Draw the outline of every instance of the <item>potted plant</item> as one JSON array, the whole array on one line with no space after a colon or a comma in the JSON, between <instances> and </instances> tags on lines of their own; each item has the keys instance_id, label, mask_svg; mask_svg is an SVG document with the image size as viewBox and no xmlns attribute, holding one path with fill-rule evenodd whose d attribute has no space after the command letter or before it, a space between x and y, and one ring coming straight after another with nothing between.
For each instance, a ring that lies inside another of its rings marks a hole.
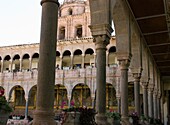
<instances>
[{"instance_id":1,"label":"potted plant","mask_svg":"<svg viewBox=\"0 0 170 125\"><path fill-rule=\"evenodd\" d=\"M121 116L120 113L109 111L111 112L107 112L106 115L108 119L108 122L112 125L120 125Z\"/></svg>"},{"instance_id":2,"label":"potted plant","mask_svg":"<svg viewBox=\"0 0 170 125\"><path fill-rule=\"evenodd\" d=\"M139 117L137 113L138 112L132 112L129 117L131 117L133 121L133 125L138 125L139 123Z\"/></svg>"},{"instance_id":3,"label":"potted plant","mask_svg":"<svg viewBox=\"0 0 170 125\"><path fill-rule=\"evenodd\" d=\"M3 88L0 88L0 125L6 125L10 112L12 112L12 109L9 105L4 95L5 92Z\"/></svg>"}]
</instances>

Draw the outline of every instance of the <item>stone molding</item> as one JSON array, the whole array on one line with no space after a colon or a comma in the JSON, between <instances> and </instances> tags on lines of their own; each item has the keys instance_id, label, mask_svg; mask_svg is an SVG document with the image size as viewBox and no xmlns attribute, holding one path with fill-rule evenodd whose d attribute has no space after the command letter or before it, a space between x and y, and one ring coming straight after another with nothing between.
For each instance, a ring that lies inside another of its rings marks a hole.
<instances>
[{"instance_id":1,"label":"stone molding","mask_svg":"<svg viewBox=\"0 0 170 125\"><path fill-rule=\"evenodd\" d=\"M148 84L148 91L151 93L153 93L154 89L154 84Z\"/></svg>"},{"instance_id":2,"label":"stone molding","mask_svg":"<svg viewBox=\"0 0 170 125\"><path fill-rule=\"evenodd\" d=\"M113 30L110 24L99 24L101 25L97 24L95 25L90 25L89 27L91 30L93 38L94 36L103 35L107 35L109 38L110 40L111 34L113 31Z\"/></svg>"}]
</instances>

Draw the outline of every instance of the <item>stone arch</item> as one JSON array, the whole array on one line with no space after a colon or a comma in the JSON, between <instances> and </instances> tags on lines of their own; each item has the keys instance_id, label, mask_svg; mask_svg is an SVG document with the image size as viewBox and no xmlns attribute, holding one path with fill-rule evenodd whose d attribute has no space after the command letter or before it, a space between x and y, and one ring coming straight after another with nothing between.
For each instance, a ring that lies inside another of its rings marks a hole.
<instances>
[{"instance_id":1,"label":"stone arch","mask_svg":"<svg viewBox=\"0 0 170 125\"><path fill-rule=\"evenodd\" d=\"M75 85L72 90L71 99L71 104L73 101L74 105L74 106L78 107L82 107L84 106L88 107L91 106L92 102L91 97L91 91L87 84L79 83Z\"/></svg>"},{"instance_id":2,"label":"stone arch","mask_svg":"<svg viewBox=\"0 0 170 125\"><path fill-rule=\"evenodd\" d=\"M25 106L26 102L25 97L25 91L23 87L19 85L16 85L12 87L9 92L9 100L12 106L16 108L18 106Z\"/></svg>"},{"instance_id":3,"label":"stone arch","mask_svg":"<svg viewBox=\"0 0 170 125\"><path fill-rule=\"evenodd\" d=\"M82 55L82 51L79 49L78 49L74 51L73 54L73 68L81 68L82 62L82 57L83 59Z\"/></svg>"},{"instance_id":4,"label":"stone arch","mask_svg":"<svg viewBox=\"0 0 170 125\"><path fill-rule=\"evenodd\" d=\"M130 25L131 25L130 22L132 19L132 18L128 9L124 2L125 1L116 1L114 5L114 7L113 5L111 9L112 19L114 24L116 37L116 44L118 56L122 54L130 54L131 52L131 45L129 37L129 35L131 35L129 31ZM123 45L125 46L122 46Z\"/></svg>"},{"instance_id":5,"label":"stone arch","mask_svg":"<svg viewBox=\"0 0 170 125\"><path fill-rule=\"evenodd\" d=\"M94 66L95 62L94 57L94 50L90 48L89 48L85 50L85 55L84 59L85 57L84 61L85 59L84 63L85 62L84 66L86 67L90 66Z\"/></svg>"},{"instance_id":6,"label":"stone arch","mask_svg":"<svg viewBox=\"0 0 170 125\"><path fill-rule=\"evenodd\" d=\"M68 106L68 92L66 87L65 86L65 85L60 84L56 84L55 87L55 98L54 105L57 109L60 108L66 108L64 107Z\"/></svg>"}]
</instances>

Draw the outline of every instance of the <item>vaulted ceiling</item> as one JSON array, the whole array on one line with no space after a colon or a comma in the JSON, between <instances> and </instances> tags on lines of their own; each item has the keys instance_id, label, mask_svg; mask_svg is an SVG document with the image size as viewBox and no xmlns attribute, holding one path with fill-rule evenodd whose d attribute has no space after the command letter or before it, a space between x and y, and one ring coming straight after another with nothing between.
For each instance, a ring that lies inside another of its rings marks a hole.
<instances>
[{"instance_id":1,"label":"vaulted ceiling","mask_svg":"<svg viewBox=\"0 0 170 125\"><path fill-rule=\"evenodd\" d=\"M162 77L163 76L170 76L170 14L170 0L127 0L127 3L131 10L135 18L138 25L152 55L160 71Z\"/></svg>"}]
</instances>

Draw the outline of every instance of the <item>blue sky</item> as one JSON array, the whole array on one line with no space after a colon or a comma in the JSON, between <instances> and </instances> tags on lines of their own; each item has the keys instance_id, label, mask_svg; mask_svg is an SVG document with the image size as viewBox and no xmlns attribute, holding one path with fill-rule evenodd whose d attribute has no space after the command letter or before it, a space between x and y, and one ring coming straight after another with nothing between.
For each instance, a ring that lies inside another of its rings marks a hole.
<instances>
[{"instance_id":1,"label":"blue sky","mask_svg":"<svg viewBox=\"0 0 170 125\"><path fill-rule=\"evenodd\" d=\"M0 7L0 46L4 46L22 44L35 43L39 43L40 35L41 15L41 10L40 1L42 0L1 0ZM64 0L59 0L59 2L62 2Z\"/></svg>"}]
</instances>

